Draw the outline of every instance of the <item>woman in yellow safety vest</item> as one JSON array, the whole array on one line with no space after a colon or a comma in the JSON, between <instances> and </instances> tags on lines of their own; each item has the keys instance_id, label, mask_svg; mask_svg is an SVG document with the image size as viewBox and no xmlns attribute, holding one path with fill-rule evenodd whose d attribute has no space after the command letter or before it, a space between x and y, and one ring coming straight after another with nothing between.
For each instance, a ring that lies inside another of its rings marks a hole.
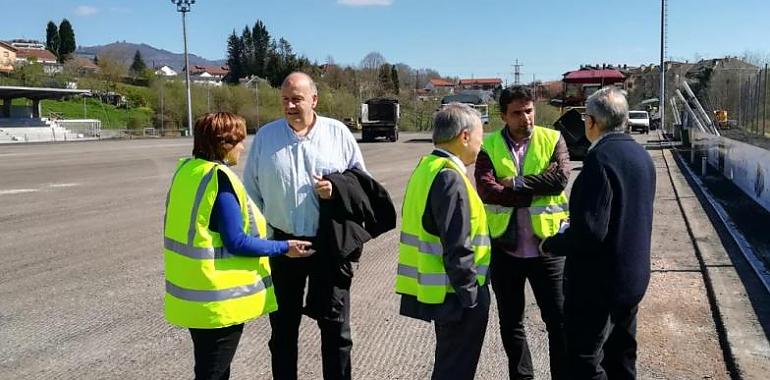
<instances>
[{"instance_id":1,"label":"woman in yellow safety vest","mask_svg":"<svg viewBox=\"0 0 770 380\"><path fill-rule=\"evenodd\" d=\"M243 141L246 136L245 119L230 113L209 113L198 119L194 128L193 157L180 159L167 196L164 230L165 292L165 317L172 324L189 329L193 340L196 379L228 379L231 365L245 322L276 310L277 305L270 275L269 257L284 254L290 257L305 257L312 254L309 242L296 240L280 241L265 240L267 223L259 210L248 196L240 179L229 167L235 165L244 149Z\"/></svg>"}]
</instances>

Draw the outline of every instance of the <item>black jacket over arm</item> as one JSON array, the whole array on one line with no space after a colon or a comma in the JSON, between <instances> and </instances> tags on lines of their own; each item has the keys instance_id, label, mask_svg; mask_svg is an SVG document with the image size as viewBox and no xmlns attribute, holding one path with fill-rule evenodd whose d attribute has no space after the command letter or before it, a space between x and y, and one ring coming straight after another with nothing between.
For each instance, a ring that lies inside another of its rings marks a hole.
<instances>
[{"instance_id":1,"label":"black jacket over arm","mask_svg":"<svg viewBox=\"0 0 770 380\"><path fill-rule=\"evenodd\" d=\"M585 158L582 170L574 183L570 197L570 227L563 233L547 239L543 244L543 251L567 256L566 275L568 283L565 291L604 297L610 305L626 306L638 303L644 295L650 279L650 250L656 178L654 165L648 153L627 134L610 134L601 139Z\"/></svg>"},{"instance_id":2,"label":"black jacket over arm","mask_svg":"<svg viewBox=\"0 0 770 380\"><path fill-rule=\"evenodd\" d=\"M396 224L396 211L389 195L385 188L366 173L358 169L349 169L342 173L335 173L323 177L332 182L333 190L332 199L320 201L319 227L317 234L317 240L322 252L338 253L340 257L353 261L358 261L364 243L394 228Z\"/></svg>"}]
</instances>

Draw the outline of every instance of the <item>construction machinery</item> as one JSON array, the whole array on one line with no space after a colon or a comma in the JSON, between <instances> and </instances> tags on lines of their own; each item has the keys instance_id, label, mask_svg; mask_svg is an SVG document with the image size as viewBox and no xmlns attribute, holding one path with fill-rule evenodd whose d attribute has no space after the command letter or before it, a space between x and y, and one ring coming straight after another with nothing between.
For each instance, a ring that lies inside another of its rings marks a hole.
<instances>
[{"instance_id":1,"label":"construction machinery","mask_svg":"<svg viewBox=\"0 0 770 380\"><path fill-rule=\"evenodd\" d=\"M721 110L717 110L713 111L715 124L718 128L723 130L730 129L730 123L728 119L728 112L723 109L719 109Z\"/></svg>"}]
</instances>

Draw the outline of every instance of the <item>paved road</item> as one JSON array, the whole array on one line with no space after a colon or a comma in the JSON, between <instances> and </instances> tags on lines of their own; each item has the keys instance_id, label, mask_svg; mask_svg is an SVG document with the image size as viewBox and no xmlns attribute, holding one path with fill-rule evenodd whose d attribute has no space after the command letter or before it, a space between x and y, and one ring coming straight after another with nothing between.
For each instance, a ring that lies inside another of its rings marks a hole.
<instances>
[{"instance_id":1,"label":"paved road","mask_svg":"<svg viewBox=\"0 0 770 380\"><path fill-rule=\"evenodd\" d=\"M192 140L178 139L0 146L0 379L64 379L191 378L192 354L188 332L165 324L162 315L162 282L161 227L164 197L176 159L190 153ZM652 284L639 314L640 378L728 378L692 240L687 233L674 191L662 150L651 150L658 172ZM432 364L433 338L432 325L398 316L398 298L392 291L398 238L394 231L368 244L353 284L353 377L361 379L427 379ZM405 184L419 156L430 151L429 136L403 133L399 142L360 144L370 171L385 184L400 209ZM234 362L234 379L270 379L267 318L248 323ZM507 377L506 362L497 328L496 310L494 305L477 378L498 379ZM320 379L320 336L312 320L306 319L301 328L300 378ZM527 325L538 378L548 378L547 341L531 292L527 300Z\"/></svg>"}]
</instances>

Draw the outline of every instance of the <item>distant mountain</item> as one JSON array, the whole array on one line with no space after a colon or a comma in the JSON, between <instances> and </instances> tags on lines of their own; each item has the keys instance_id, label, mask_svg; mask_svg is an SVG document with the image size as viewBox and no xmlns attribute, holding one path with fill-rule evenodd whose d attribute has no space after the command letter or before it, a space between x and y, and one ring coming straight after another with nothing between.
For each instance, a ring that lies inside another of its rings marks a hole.
<instances>
[{"instance_id":1,"label":"distant mountain","mask_svg":"<svg viewBox=\"0 0 770 380\"><path fill-rule=\"evenodd\" d=\"M91 46L86 47L80 46L75 53L85 55L94 55L98 57L108 55L116 58L124 62L127 66L131 64L136 51L139 51L144 61L148 67L167 65L178 71L184 67L184 57L183 53L175 53L153 47L146 44L136 44L123 41L105 45ZM190 65L200 65L219 66L225 64L226 60L209 60L193 54L189 54Z\"/></svg>"}]
</instances>

